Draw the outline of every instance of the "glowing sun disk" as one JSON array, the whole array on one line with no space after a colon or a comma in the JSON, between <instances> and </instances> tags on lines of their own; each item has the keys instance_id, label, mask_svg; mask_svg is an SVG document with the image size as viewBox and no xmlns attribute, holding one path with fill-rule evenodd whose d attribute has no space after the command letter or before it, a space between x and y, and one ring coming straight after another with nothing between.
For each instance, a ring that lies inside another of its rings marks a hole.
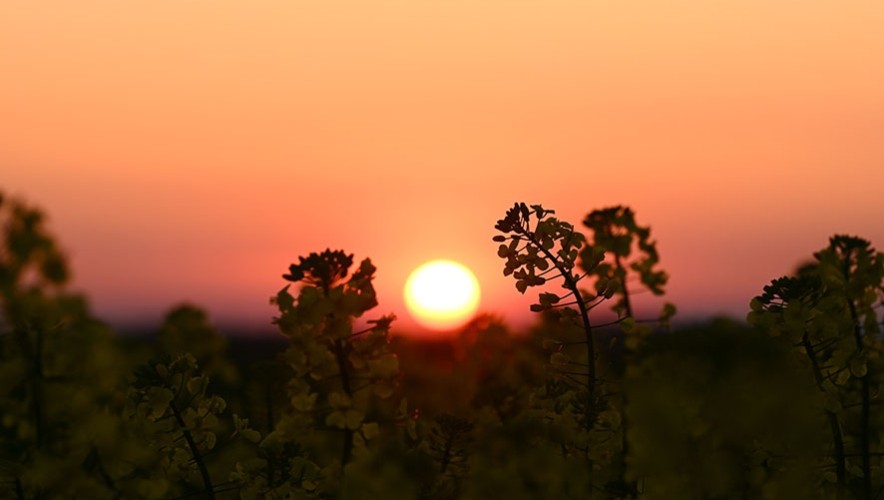
<instances>
[{"instance_id":1,"label":"glowing sun disk","mask_svg":"<svg viewBox=\"0 0 884 500\"><path fill-rule=\"evenodd\" d=\"M405 300L409 311L416 320L424 326L438 330L453 329L467 322L475 312L478 306L480 294L479 284L473 273L466 267L456 262L448 260L434 260L419 267L410 274L405 286Z\"/></svg>"}]
</instances>

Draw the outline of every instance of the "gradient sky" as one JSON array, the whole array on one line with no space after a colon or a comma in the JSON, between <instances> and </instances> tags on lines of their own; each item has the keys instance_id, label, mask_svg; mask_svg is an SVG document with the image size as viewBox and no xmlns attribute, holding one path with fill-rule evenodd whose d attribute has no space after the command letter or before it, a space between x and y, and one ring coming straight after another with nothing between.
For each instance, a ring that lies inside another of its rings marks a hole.
<instances>
[{"instance_id":1,"label":"gradient sky","mask_svg":"<svg viewBox=\"0 0 884 500\"><path fill-rule=\"evenodd\" d=\"M94 1L3 0L0 4L0 188L43 206L74 265L76 287L89 293L98 314L118 324L158 320L170 305L185 300L207 307L216 322L264 329L273 313L267 299L285 284L280 276L298 256L331 247L368 257L378 266L379 315L393 310L400 316L399 329L414 328L404 309L401 289L410 270L433 258L453 258L473 268L483 286L482 308L522 325L532 316L496 257L493 224L515 200L540 203L577 224L590 210L614 204L630 204L657 239L663 267L671 273L668 298L679 306L683 318L719 313L743 317L749 300L772 278L789 272L837 232L857 234L884 245L884 2L710 0L626 1L209 0Z\"/></svg>"}]
</instances>

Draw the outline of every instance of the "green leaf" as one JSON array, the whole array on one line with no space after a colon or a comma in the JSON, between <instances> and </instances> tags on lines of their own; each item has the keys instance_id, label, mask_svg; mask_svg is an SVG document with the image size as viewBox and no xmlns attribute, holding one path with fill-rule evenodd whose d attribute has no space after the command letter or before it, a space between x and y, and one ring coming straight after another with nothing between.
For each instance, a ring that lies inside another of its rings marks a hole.
<instances>
[{"instance_id":1,"label":"green leaf","mask_svg":"<svg viewBox=\"0 0 884 500\"><path fill-rule=\"evenodd\" d=\"M373 393L377 396L382 399L386 399L392 396L395 392L395 387L393 384L382 381L378 381L373 384Z\"/></svg>"},{"instance_id":2,"label":"green leaf","mask_svg":"<svg viewBox=\"0 0 884 500\"><path fill-rule=\"evenodd\" d=\"M189 379L186 385L187 389L190 394L195 395L201 394L204 390L207 382L207 378L200 376L196 377L193 377Z\"/></svg>"},{"instance_id":3,"label":"green leaf","mask_svg":"<svg viewBox=\"0 0 884 500\"><path fill-rule=\"evenodd\" d=\"M547 350L550 350L558 348L561 343L562 342L554 339L545 338L542 342L542 347Z\"/></svg>"},{"instance_id":4,"label":"green leaf","mask_svg":"<svg viewBox=\"0 0 884 500\"><path fill-rule=\"evenodd\" d=\"M170 403L174 397L171 391L167 389L159 387L152 387L148 389L146 396L146 401L149 411L148 415L155 419L162 417L168 409Z\"/></svg>"},{"instance_id":5,"label":"green leaf","mask_svg":"<svg viewBox=\"0 0 884 500\"><path fill-rule=\"evenodd\" d=\"M663 310L661 316L661 320L666 321L670 319L676 314L677 310L676 306L672 303L666 302L664 305Z\"/></svg>"},{"instance_id":6,"label":"green leaf","mask_svg":"<svg viewBox=\"0 0 884 500\"><path fill-rule=\"evenodd\" d=\"M260 432L250 428L248 429L244 429L239 432L244 438L253 443L257 443L261 440L261 436Z\"/></svg>"},{"instance_id":7,"label":"green leaf","mask_svg":"<svg viewBox=\"0 0 884 500\"><path fill-rule=\"evenodd\" d=\"M278 307L280 311L287 311L293 308L294 302L294 297L288 292L289 288L289 285L287 285L278 292L276 296L274 301Z\"/></svg>"},{"instance_id":8,"label":"green leaf","mask_svg":"<svg viewBox=\"0 0 884 500\"><path fill-rule=\"evenodd\" d=\"M754 312L759 312L763 311L764 307L762 302L761 302L757 296L750 301L750 310Z\"/></svg>"},{"instance_id":9,"label":"green leaf","mask_svg":"<svg viewBox=\"0 0 884 500\"><path fill-rule=\"evenodd\" d=\"M329 404L332 408L339 409L349 408L352 404L352 399L345 394L341 392L335 392L331 393L328 398Z\"/></svg>"},{"instance_id":10,"label":"green leaf","mask_svg":"<svg viewBox=\"0 0 884 500\"><path fill-rule=\"evenodd\" d=\"M620 326L623 332L629 332L634 330L636 326L636 322L635 318L631 317L626 317L620 322Z\"/></svg>"},{"instance_id":11,"label":"green leaf","mask_svg":"<svg viewBox=\"0 0 884 500\"><path fill-rule=\"evenodd\" d=\"M364 416L362 412L352 409L347 410L345 415L347 428L351 430L356 430L360 428Z\"/></svg>"},{"instance_id":12,"label":"green leaf","mask_svg":"<svg viewBox=\"0 0 884 500\"><path fill-rule=\"evenodd\" d=\"M344 412L340 411L334 411L327 416L325 422L327 426L334 428L346 428L346 417Z\"/></svg>"},{"instance_id":13,"label":"green leaf","mask_svg":"<svg viewBox=\"0 0 884 500\"><path fill-rule=\"evenodd\" d=\"M367 441L375 437L379 434L379 425L375 422L363 423L361 427L361 432L363 436Z\"/></svg>"},{"instance_id":14,"label":"green leaf","mask_svg":"<svg viewBox=\"0 0 884 500\"><path fill-rule=\"evenodd\" d=\"M851 360L849 365L850 373L854 376L860 378L865 376L868 372L867 363L865 359L860 357L856 357Z\"/></svg>"},{"instance_id":15,"label":"green leaf","mask_svg":"<svg viewBox=\"0 0 884 500\"><path fill-rule=\"evenodd\" d=\"M545 292L539 294L539 302L542 306L547 307L551 306L558 303L560 299L557 295L552 293Z\"/></svg>"},{"instance_id":16,"label":"green leaf","mask_svg":"<svg viewBox=\"0 0 884 500\"><path fill-rule=\"evenodd\" d=\"M357 430L361 425L363 418L363 413L353 409L347 409L345 410L335 411L328 415L326 419L326 424L330 427L340 428L344 429Z\"/></svg>"},{"instance_id":17,"label":"green leaf","mask_svg":"<svg viewBox=\"0 0 884 500\"><path fill-rule=\"evenodd\" d=\"M203 436L203 440L202 442L206 450L210 450L214 448L217 439L215 434L212 432L206 432Z\"/></svg>"},{"instance_id":18,"label":"green leaf","mask_svg":"<svg viewBox=\"0 0 884 500\"><path fill-rule=\"evenodd\" d=\"M318 397L318 393L305 393L296 395L291 398L291 403L294 408L299 411L311 411L314 407L316 401Z\"/></svg>"},{"instance_id":19,"label":"green leaf","mask_svg":"<svg viewBox=\"0 0 884 500\"><path fill-rule=\"evenodd\" d=\"M396 354L388 353L376 359L368 361L369 373L371 376L379 378L393 378L398 376L399 370L399 363Z\"/></svg>"},{"instance_id":20,"label":"green leaf","mask_svg":"<svg viewBox=\"0 0 884 500\"><path fill-rule=\"evenodd\" d=\"M554 365L561 365L568 364L569 360L567 356L561 352L556 352L551 355L550 359L550 363Z\"/></svg>"}]
</instances>

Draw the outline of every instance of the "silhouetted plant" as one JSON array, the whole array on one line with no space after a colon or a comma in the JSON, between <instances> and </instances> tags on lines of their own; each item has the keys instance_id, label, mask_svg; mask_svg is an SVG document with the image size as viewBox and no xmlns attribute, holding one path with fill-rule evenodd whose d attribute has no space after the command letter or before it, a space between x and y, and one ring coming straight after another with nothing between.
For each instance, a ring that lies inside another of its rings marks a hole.
<instances>
[{"instance_id":1,"label":"silhouetted plant","mask_svg":"<svg viewBox=\"0 0 884 500\"><path fill-rule=\"evenodd\" d=\"M117 389L121 367L106 327L82 315L82 311L67 304L47 300L40 305L43 315L0 334L0 413L3 417L0 427L0 489L0 496L23 498L75 494L96 498L115 488L106 482L101 471L103 462L112 458L109 454L111 447L104 447L103 437L114 434L113 425L105 409Z\"/></svg>"},{"instance_id":2,"label":"silhouetted plant","mask_svg":"<svg viewBox=\"0 0 884 500\"><path fill-rule=\"evenodd\" d=\"M120 378L121 360L108 328L91 315L84 297L64 290L68 275L66 261L45 226L42 212L19 201L6 198L0 192L0 416L0 496L8 498L26 498L72 496L99 498L113 494L116 488L105 470L114 448L106 438L116 437L114 419L109 413Z\"/></svg>"},{"instance_id":3,"label":"silhouetted plant","mask_svg":"<svg viewBox=\"0 0 884 500\"><path fill-rule=\"evenodd\" d=\"M67 282L69 275L67 263L56 243L45 227L45 218L41 211L21 201L5 197L0 191L0 305L3 311L1 327L11 328L32 319L34 312L30 306L34 301L38 302L48 295L59 294L63 285Z\"/></svg>"},{"instance_id":4,"label":"silhouetted plant","mask_svg":"<svg viewBox=\"0 0 884 500\"><path fill-rule=\"evenodd\" d=\"M640 284L655 295L660 295L664 293L663 287L668 280L668 274L657 268L659 257L655 242L650 239L650 227L637 225L633 211L628 207L616 206L592 211L582 222L591 232L592 237L590 243L581 255L582 263L589 264L583 268L589 275L598 277L597 284L604 285L606 281L615 280L619 285L616 295L617 299L612 305L612 309L620 316L635 317L630 288L629 271L637 274ZM603 252L607 260L599 262L598 258ZM667 319L674 311L667 310ZM671 304L667 304L667 308L675 308Z\"/></svg>"},{"instance_id":5,"label":"silhouetted plant","mask_svg":"<svg viewBox=\"0 0 884 500\"><path fill-rule=\"evenodd\" d=\"M190 305L179 305L170 310L166 316L159 332L159 347L161 352L172 355L178 355L189 354L193 356L202 372L214 382L219 381L228 386L236 384L239 380L239 374L237 368L227 356L227 339L218 332L210 323L207 314L200 308Z\"/></svg>"},{"instance_id":6,"label":"silhouetted plant","mask_svg":"<svg viewBox=\"0 0 884 500\"><path fill-rule=\"evenodd\" d=\"M597 291L606 290L615 282L615 291L612 299L611 310L616 313L623 335L614 336L614 340L626 337L624 344L625 349L621 356L624 366L630 363L631 353L639 344L641 338L651 332L651 328L635 318L633 295L639 286L656 295L664 295L663 287L669 279L665 271L659 269L659 256L655 241L650 239L650 227L638 225L631 207L615 206L589 212L582 224L590 230L590 242L581 252L581 266L588 276L595 277ZM627 456L629 452L627 415L624 409L628 403L625 388L608 391L617 395L611 400L622 415L621 423L622 433L621 474L625 474ZM621 476L616 485L612 483L609 488L618 488L622 494L634 497L638 492L638 481L627 481ZM667 327L676 310L673 304L665 303L659 318L654 321ZM621 372L616 378L624 380ZM611 381L613 377L607 376L606 380Z\"/></svg>"},{"instance_id":7,"label":"silhouetted plant","mask_svg":"<svg viewBox=\"0 0 884 500\"><path fill-rule=\"evenodd\" d=\"M798 276L781 278L764 287L764 293L752 300L749 322L793 345L807 364L809 374L820 393L831 441L830 458L823 463L828 472L820 476L823 480L836 486L836 491L853 490L860 498L873 499L875 473L880 466L880 456L884 450L880 443L880 423L872 420L872 401L881 389L882 379L881 357L884 347L880 335L880 321L877 310L881 305L884 292L884 254L875 251L869 242L860 238L838 235L831 238L828 247L814 254L815 262L802 268Z\"/></svg>"},{"instance_id":8,"label":"silhouetted plant","mask_svg":"<svg viewBox=\"0 0 884 500\"><path fill-rule=\"evenodd\" d=\"M570 224L551 216L554 212L539 205L516 203L494 227L503 234L493 237L499 244L498 255L506 260L504 275L515 277L517 290L523 294L529 287L546 285L551 280L559 281L566 294L540 292L538 302L530 307L533 311L545 313L546 321L561 324L556 337L547 339L545 344L554 350L550 360L551 369L561 377L547 381L545 393L553 420L558 425L570 418L578 418L584 430L582 434L566 433L570 445L582 450L590 462L590 470L608 468L604 489L607 495L634 496L638 494L636 482L625 480L627 443L624 413L625 399L622 376L608 369L600 375L596 333L589 312L607 300L617 298L611 307L617 314L616 320L603 326L618 324L634 340L626 346L634 349L639 338L651 330L636 323L628 281L633 272L642 285L656 295L662 294L667 275L657 268L659 257L648 227L638 226L631 209L619 206L591 212L584 221L594 236L591 243ZM659 320L666 325L676 309L667 303ZM587 277L594 278L594 293L580 288L579 283ZM576 348L583 348L585 352L582 359ZM575 338L577 331L582 332L582 339Z\"/></svg>"},{"instance_id":9,"label":"silhouetted plant","mask_svg":"<svg viewBox=\"0 0 884 500\"><path fill-rule=\"evenodd\" d=\"M327 250L319 254L313 253L292 265L285 279L303 284L296 298L289 292L289 285L282 289L273 300L281 314L274 320L291 344L282 357L294 373L288 385L288 393L291 406L260 444L266 453L267 467L279 468L268 460L293 443L305 450L305 460L304 469L314 479L306 480L289 476L267 483L268 490L259 494L274 496L285 490L297 490L304 494L327 495L339 490L344 466L365 452L368 442L382 433L396 432L397 427L414 425L408 414L405 401L397 397L398 359L389 348L389 327L393 319L392 315L369 321L366 328L354 332L354 321L377 304L373 283L375 268L367 258L351 275L352 256L340 251ZM338 435L337 453L331 453L329 436Z\"/></svg>"},{"instance_id":10,"label":"silhouetted plant","mask_svg":"<svg viewBox=\"0 0 884 500\"><path fill-rule=\"evenodd\" d=\"M439 476L437 480L430 490L423 495L428 498L445 499L461 497L463 482L469 471L469 447L473 439L473 430L474 424L468 420L448 414L443 414L434 418L430 428L427 440L428 451L437 467Z\"/></svg>"},{"instance_id":11,"label":"silhouetted plant","mask_svg":"<svg viewBox=\"0 0 884 500\"><path fill-rule=\"evenodd\" d=\"M555 213L538 205L527 206L523 203L516 203L494 227L503 234L495 236L494 241L501 243L498 249L498 256L506 260L503 272L505 276L513 276L517 290L522 294L530 287L545 285L549 280L562 279L561 287L568 291L563 295L547 292L540 292L538 303L531 306L532 311L539 312L558 308L566 318L580 320L584 334L585 362L577 364L585 367L585 373L574 373L564 369L560 371L567 379L587 389L589 401L595 402L596 380L596 357L589 311L604 299L610 297L617 288L613 285L593 296L578 288L578 283L587 275L575 273L579 251L585 243L585 237L570 224L550 216ZM557 352L552 361L554 365L568 365L575 362L561 352ZM588 429L592 424L592 417L588 412L584 423ZM585 377L585 381L578 380L576 376ZM568 306L577 306L576 311Z\"/></svg>"},{"instance_id":12,"label":"silhouetted plant","mask_svg":"<svg viewBox=\"0 0 884 500\"><path fill-rule=\"evenodd\" d=\"M561 338L550 340L554 351L550 359L551 370L559 377L546 384L543 403L553 426L564 425L562 447L567 456L577 452L588 461L589 483L593 484L594 469L609 465L598 463L600 447L595 444L610 441L610 432L619 432L611 427L619 427L619 415L615 417L609 410L606 394L600 394L599 381L596 374L596 348L589 311L614 294L618 287L613 281L593 294L579 288L579 283L587 275L576 272L578 255L586 240L573 226L552 216L554 212L537 205L528 206L517 202L494 227L503 234L493 237L494 241L499 242L498 255L505 260L504 276L513 276L518 292L523 293L530 287L545 285L548 281L559 280L566 293L561 295L549 292L540 292L538 303L531 306L532 311L555 311L564 327ZM573 338L577 331L583 332L580 340ZM574 348L583 348L583 360ZM578 423L578 428L570 428L568 422ZM603 253L596 259L601 262ZM585 267L593 268L588 262Z\"/></svg>"},{"instance_id":13,"label":"silhouetted plant","mask_svg":"<svg viewBox=\"0 0 884 500\"><path fill-rule=\"evenodd\" d=\"M633 274L641 287L655 295L664 295L664 287L668 280L668 274L659 268L659 256L656 246L656 242L650 239L650 227L637 225L633 211L628 207L616 206L592 211L582 222L591 232L591 240L581 253L581 266L588 275L596 277L596 288L606 290L612 282L616 284L613 303L610 308L621 318L635 318L633 296L635 292ZM669 321L676 311L675 306L670 303L665 303L659 318L655 321L668 327ZM634 329L629 322L627 324L628 329Z\"/></svg>"},{"instance_id":14,"label":"silhouetted plant","mask_svg":"<svg viewBox=\"0 0 884 500\"><path fill-rule=\"evenodd\" d=\"M217 434L221 428L218 417L226 409L226 403L221 397L206 394L209 378L200 373L195 359L189 354L172 357L165 356L137 369L130 394L131 404L130 423L153 451L158 461L152 474L160 474L153 478L158 496L169 495L164 486L177 494L195 494L213 499L222 483L212 481L205 456L216 448ZM176 481L182 484L181 489L171 489Z\"/></svg>"},{"instance_id":15,"label":"silhouetted plant","mask_svg":"<svg viewBox=\"0 0 884 500\"><path fill-rule=\"evenodd\" d=\"M396 340L409 374L401 388L399 359L390 345L391 315L367 322L362 317L377 304L373 283L375 269L367 259L355 267L352 254L328 250L300 258L283 278L292 281L272 299L280 314L273 320L289 343L276 361L264 359L243 372L247 383L239 383L237 373L253 354L231 351L238 367L227 356L226 343L199 308L184 305L169 312L154 344L115 337L91 315L85 297L66 290L68 268L38 209L0 196L0 498L212 498L227 494L246 499L325 498L445 499L618 498L875 498L884 487L884 418L876 409L884 383L884 341L880 332L884 302L884 256L859 237L837 236L794 276L774 280L752 301L749 319L756 332L728 320L653 336L648 321L636 319L635 293L661 294L667 279L648 228L638 225L630 208L612 207L591 212L584 221L587 237L539 205L515 204L497 224L498 252L519 293L545 285L532 309L542 316L527 338L512 337L503 322L482 315L465 328L458 343L425 343L403 338ZM617 316L600 324L592 310L608 304ZM408 407L402 390L421 405L422 419ZM659 321L667 323L675 308L665 305ZM147 364L134 361L158 350L162 353ZM227 382L210 386L210 375Z\"/></svg>"}]
</instances>

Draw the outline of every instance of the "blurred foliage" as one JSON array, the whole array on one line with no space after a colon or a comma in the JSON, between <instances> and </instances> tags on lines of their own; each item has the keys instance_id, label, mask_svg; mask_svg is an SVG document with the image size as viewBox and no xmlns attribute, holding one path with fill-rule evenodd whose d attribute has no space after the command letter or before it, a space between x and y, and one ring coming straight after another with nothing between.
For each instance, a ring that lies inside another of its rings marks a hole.
<instances>
[{"instance_id":1,"label":"blurred foliage","mask_svg":"<svg viewBox=\"0 0 884 500\"><path fill-rule=\"evenodd\" d=\"M558 430L549 437L558 444L564 457L582 464L588 472L585 491L579 493L588 497L637 497L639 481L627 479L626 457L629 452L627 406L623 369L630 360L629 355L653 329L649 326L638 322L634 316L631 293L636 289L627 285L633 274L642 286L655 295L661 295L668 275L657 267L659 260L655 242L650 240L650 228L637 225L632 209L619 206L592 211L583 222L592 233L589 239L568 223L553 216L555 212L538 205L516 203L494 227L501 233L492 239L499 243L498 256L506 260L502 274L514 277L517 290L522 294L530 287L541 287L557 281L567 292L563 294L542 291L531 310L543 313L544 344L551 352L548 365L550 377L534 395L538 409L551 427ZM591 314L596 307L608 302L617 319L602 326L620 325L621 334L603 335ZM676 307L666 303L658 322L661 327L667 327ZM594 279L594 290L583 289L582 284L586 278Z\"/></svg>"},{"instance_id":2,"label":"blurred foliage","mask_svg":"<svg viewBox=\"0 0 884 500\"><path fill-rule=\"evenodd\" d=\"M390 350L389 328L394 318L390 316L368 321L368 328L354 331L354 321L377 304L373 282L375 268L367 258L350 274L353 256L340 251L328 250L300 258L283 278L301 285L296 298L285 286L272 300L281 313L274 321L291 343L281 358L293 374L286 387L287 401L274 426L259 442L259 458L240 465L236 477L251 497L332 496L347 491L354 476L359 477L362 467L350 467L352 462L371 462L377 459L371 449L378 438L416 439L415 423L408 413L407 401L398 394L399 362L397 355ZM377 475L369 474L366 479L378 480Z\"/></svg>"},{"instance_id":3,"label":"blurred foliage","mask_svg":"<svg viewBox=\"0 0 884 500\"><path fill-rule=\"evenodd\" d=\"M724 319L687 327L670 328L671 305L650 322L635 317L633 293L661 294L667 279L648 228L637 224L628 207L614 207L591 212L584 222L588 237L539 205L516 204L498 223L498 251L519 292L542 286L536 305L538 323L526 334L513 334L499 317L480 315L449 340L392 337L393 316L365 317L377 306L372 263L332 249L299 258L283 277L291 283L273 296L280 342L245 341L224 337L200 308L186 304L171 309L156 334L146 338L119 337L92 315L85 297L66 288L70 270L38 209L0 194L0 498L193 498L578 499L873 498L883 489L881 311L884 294L884 256L860 237L836 236L792 276L775 279L750 303L749 326ZM604 303L617 315L602 322L589 315Z\"/></svg>"},{"instance_id":4,"label":"blurred foliage","mask_svg":"<svg viewBox=\"0 0 884 500\"><path fill-rule=\"evenodd\" d=\"M606 283L614 282L618 284L616 299L610 307L620 317L634 317L633 299L630 293L632 274L638 279L638 284L655 295L664 295L664 286L668 280L668 274L659 268L659 254L654 241L650 239L651 228L637 224L634 213L629 207L616 206L589 212L582 224L589 229L592 235L588 244L581 252L581 267L591 276L595 276L597 289L607 289ZM675 313L674 305L667 303L663 308L660 321L667 322Z\"/></svg>"},{"instance_id":5,"label":"blurred foliage","mask_svg":"<svg viewBox=\"0 0 884 500\"><path fill-rule=\"evenodd\" d=\"M822 449L812 388L803 378L787 348L758 332L728 320L716 320L707 325L682 329L675 334L650 336L641 346L628 370L626 389L629 395L627 410L630 424L628 466L631 476L639 481L644 497L652 498L816 498L817 458Z\"/></svg>"},{"instance_id":6,"label":"blurred foliage","mask_svg":"<svg viewBox=\"0 0 884 500\"><path fill-rule=\"evenodd\" d=\"M103 468L112 449L120 448L116 441L120 427L111 409L123 406L124 394L119 391L125 363L114 350L114 340L109 329L91 315L85 297L63 289L69 274L63 255L45 226L45 219L41 212L26 203L0 195L0 391L0 491L3 497L23 498L75 496L100 498L106 491Z\"/></svg>"},{"instance_id":7,"label":"blurred foliage","mask_svg":"<svg viewBox=\"0 0 884 500\"><path fill-rule=\"evenodd\" d=\"M160 329L158 336L158 347L161 352L176 355L190 354L204 373L215 381L230 386L238 385L240 377L237 366L230 360L227 352L228 342L226 338L218 333L210 323L207 314L197 307L190 305L181 305L172 309L167 315Z\"/></svg>"},{"instance_id":8,"label":"blurred foliage","mask_svg":"<svg viewBox=\"0 0 884 500\"><path fill-rule=\"evenodd\" d=\"M786 276L773 280L750 304L749 322L793 349L805 376L817 388L817 410L825 416L818 433L828 435L826 453L819 458L818 487L836 494L871 499L884 485L880 478L884 452L881 414L876 411L884 381L880 310L884 301L884 254L875 250L867 240L851 236L837 235L831 238L828 246L814 254L814 261L802 266L794 276Z\"/></svg>"}]
</instances>

